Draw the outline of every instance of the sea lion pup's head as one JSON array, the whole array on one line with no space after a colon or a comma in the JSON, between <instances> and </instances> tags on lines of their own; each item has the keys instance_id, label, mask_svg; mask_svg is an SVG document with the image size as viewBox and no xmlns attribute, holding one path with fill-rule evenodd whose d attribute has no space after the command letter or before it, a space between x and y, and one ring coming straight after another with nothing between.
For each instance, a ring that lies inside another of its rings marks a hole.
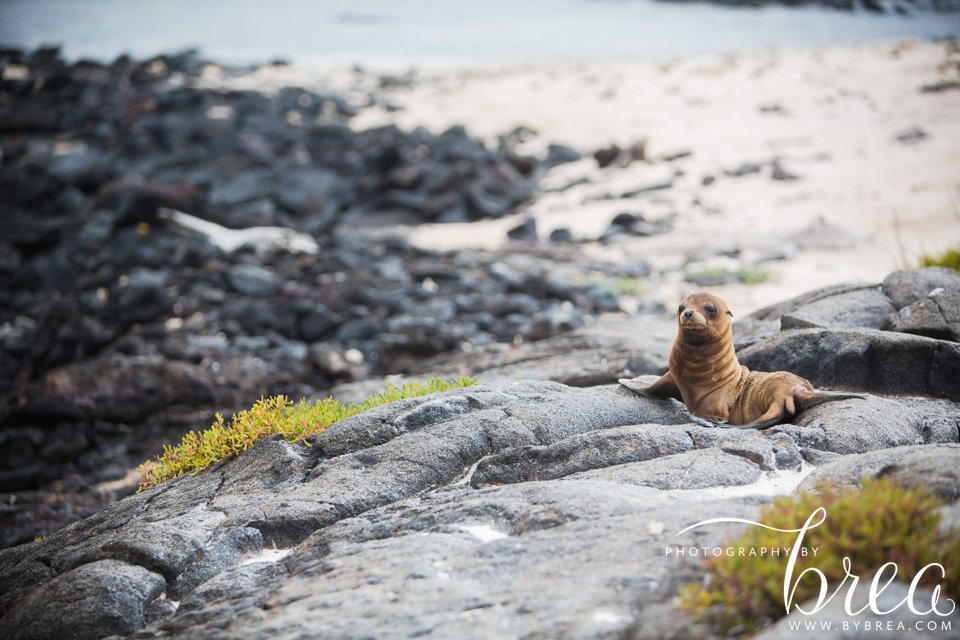
<instances>
[{"instance_id":1,"label":"sea lion pup's head","mask_svg":"<svg viewBox=\"0 0 960 640\"><path fill-rule=\"evenodd\" d=\"M684 341L701 342L723 338L731 333L731 320L732 314L724 301L717 296L703 292L686 296L678 307L678 316L679 334Z\"/></svg>"}]
</instances>

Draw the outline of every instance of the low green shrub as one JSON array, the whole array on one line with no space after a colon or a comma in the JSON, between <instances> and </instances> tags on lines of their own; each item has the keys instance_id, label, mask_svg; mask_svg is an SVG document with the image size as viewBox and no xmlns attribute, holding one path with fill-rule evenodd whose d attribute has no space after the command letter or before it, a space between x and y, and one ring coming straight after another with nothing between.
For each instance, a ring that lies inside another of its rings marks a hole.
<instances>
[{"instance_id":1,"label":"low green shrub","mask_svg":"<svg viewBox=\"0 0 960 640\"><path fill-rule=\"evenodd\" d=\"M920 260L921 266L926 267L936 266L949 268L960 272L960 248L956 248L947 250L938 256L922 256Z\"/></svg>"},{"instance_id":2,"label":"low green shrub","mask_svg":"<svg viewBox=\"0 0 960 640\"><path fill-rule=\"evenodd\" d=\"M705 287L728 283L739 282L743 284L752 285L764 283L769 279L771 273L759 267L746 266L735 270L723 267L712 268L688 271L684 274L685 280Z\"/></svg>"},{"instance_id":3,"label":"low green shrub","mask_svg":"<svg viewBox=\"0 0 960 640\"><path fill-rule=\"evenodd\" d=\"M287 442L308 444L306 440L334 424L368 409L403 399L419 397L443 391L476 385L477 381L473 378L461 377L448 381L436 377L424 383L411 383L398 387L388 384L384 392L370 395L359 404L343 405L331 397L313 402L304 399L295 404L284 396L261 398L249 409L234 414L229 425L225 423L223 416L218 413L212 426L201 432L189 431L178 446L164 445L163 452L154 460L143 463L138 469L146 478L140 485L139 491L187 473L195 474L218 462L232 458L249 448L259 439L276 434L282 435Z\"/></svg>"},{"instance_id":4,"label":"low green shrub","mask_svg":"<svg viewBox=\"0 0 960 640\"><path fill-rule=\"evenodd\" d=\"M792 576L795 581L807 567L815 567L826 575L831 594L846 576L841 559L850 557L851 573L862 578L857 591L869 590L869 577L886 562L896 562L899 568L898 579L908 582L927 564L937 562L945 567L946 578L933 570L925 572L926 586L943 585L941 596L957 600L960 593L960 530L940 531L940 501L926 489L908 489L883 478L864 481L862 488L835 489L822 486L817 491L779 498L762 509L757 522L781 529L798 529L819 506L827 511L825 523L806 532L802 546L819 549L816 556L798 557ZM707 559L708 575L705 582L689 584L680 590L680 605L697 620L705 620L725 633L752 633L785 615L783 588L788 556L722 556ZM752 525L739 539L724 546L754 548L793 547L797 533L783 533ZM793 602L799 604L817 596L820 582L812 578L800 580ZM837 598L843 599L849 581Z\"/></svg>"},{"instance_id":5,"label":"low green shrub","mask_svg":"<svg viewBox=\"0 0 960 640\"><path fill-rule=\"evenodd\" d=\"M609 278L601 281L601 287L605 290L618 295L633 296L637 297L641 296L645 293L646 288L642 280L638 278L631 277L625 274L621 274L614 278Z\"/></svg>"}]
</instances>

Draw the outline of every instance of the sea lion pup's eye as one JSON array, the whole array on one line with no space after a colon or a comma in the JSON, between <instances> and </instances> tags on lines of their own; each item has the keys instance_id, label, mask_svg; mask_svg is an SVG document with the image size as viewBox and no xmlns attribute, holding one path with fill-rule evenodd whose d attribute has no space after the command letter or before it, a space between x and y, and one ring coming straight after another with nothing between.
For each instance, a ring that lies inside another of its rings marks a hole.
<instances>
[{"instance_id":1,"label":"sea lion pup's eye","mask_svg":"<svg viewBox=\"0 0 960 640\"><path fill-rule=\"evenodd\" d=\"M685 308L684 305L680 304L678 308L678 315L682 313L683 312Z\"/></svg>"},{"instance_id":2,"label":"sea lion pup's eye","mask_svg":"<svg viewBox=\"0 0 960 640\"><path fill-rule=\"evenodd\" d=\"M715 306L711 305L707 305L703 308L706 310L710 317L715 317L717 312L717 310Z\"/></svg>"}]
</instances>

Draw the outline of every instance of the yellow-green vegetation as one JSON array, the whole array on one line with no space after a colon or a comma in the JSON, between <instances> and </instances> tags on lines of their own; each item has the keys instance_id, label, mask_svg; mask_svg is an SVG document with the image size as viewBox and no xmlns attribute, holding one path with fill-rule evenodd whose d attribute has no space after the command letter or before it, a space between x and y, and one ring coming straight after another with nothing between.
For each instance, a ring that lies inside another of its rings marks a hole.
<instances>
[{"instance_id":1,"label":"yellow-green vegetation","mask_svg":"<svg viewBox=\"0 0 960 640\"><path fill-rule=\"evenodd\" d=\"M736 276L739 281L749 285L765 283L769 278L769 272L763 269L752 267L742 267L736 271Z\"/></svg>"},{"instance_id":2,"label":"yellow-green vegetation","mask_svg":"<svg viewBox=\"0 0 960 640\"><path fill-rule=\"evenodd\" d=\"M605 290L613 293L619 295L633 296L638 297L644 294L645 287L641 279L631 277L625 274L620 274L615 279L611 278L606 279L601 282L601 287Z\"/></svg>"},{"instance_id":3,"label":"yellow-green vegetation","mask_svg":"<svg viewBox=\"0 0 960 640\"><path fill-rule=\"evenodd\" d=\"M694 271L687 271L684 278L690 282L702 282L711 284L737 281L749 285L760 284L767 281L770 275L768 271L755 267L742 267L736 270L721 267Z\"/></svg>"},{"instance_id":4,"label":"yellow-green vegetation","mask_svg":"<svg viewBox=\"0 0 960 640\"><path fill-rule=\"evenodd\" d=\"M852 574L862 577L858 592L867 591L873 573L888 561L898 563L897 579L909 583L920 570L933 561L945 566L945 579L936 568L926 571L920 584L930 588L942 583L941 599L960 597L960 530L939 531L941 502L927 490L903 488L885 477L878 480L865 480L861 488L834 489L820 485L817 491L779 498L762 509L758 522L780 529L798 529L815 510L823 506L826 510L826 521L805 533L802 546L818 549L817 555L798 556L792 575L794 582L807 567L816 567L827 577L829 593L837 589L844 577L843 558L850 557ZM710 574L705 584L688 584L680 590L681 606L696 619L708 621L724 632L751 633L785 615L784 584L788 556L744 557L722 555L705 562ZM752 524L740 539L722 546L752 548L794 547L797 533L780 533ZM809 575L800 580L793 602L798 605L818 595L820 581ZM850 580L836 598L844 599Z\"/></svg>"},{"instance_id":5,"label":"yellow-green vegetation","mask_svg":"<svg viewBox=\"0 0 960 640\"><path fill-rule=\"evenodd\" d=\"M249 409L234 414L228 426L221 414L216 414L215 421L209 429L200 432L189 431L178 446L164 445L164 451L153 460L145 462L138 469L146 478L140 485L140 491L164 481L189 473L194 475L214 464L237 456L262 438L279 434L288 442L308 444L306 440L338 422L372 408L399 400L419 397L443 391L477 385L476 378L461 377L447 381L435 378L423 383L405 384L399 387L389 384L384 392L370 395L358 404L343 405L331 397L313 402L303 399L296 404L283 396L262 398Z\"/></svg>"},{"instance_id":6,"label":"yellow-green vegetation","mask_svg":"<svg viewBox=\"0 0 960 640\"><path fill-rule=\"evenodd\" d=\"M947 250L938 256L923 256L920 260L921 266L926 267L936 266L949 268L960 272L960 248L955 248Z\"/></svg>"}]
</instances>

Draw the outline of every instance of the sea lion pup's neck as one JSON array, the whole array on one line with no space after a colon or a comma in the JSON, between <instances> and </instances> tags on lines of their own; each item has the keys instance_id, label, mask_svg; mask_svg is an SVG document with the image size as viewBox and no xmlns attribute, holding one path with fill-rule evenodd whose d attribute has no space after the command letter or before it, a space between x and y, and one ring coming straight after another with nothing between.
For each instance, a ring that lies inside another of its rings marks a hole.
<instances>
[{"instance_id":1,"label":"sea lion pup's neck","mask_svg":"<svg viewBox=\"0 0 960 640\"><path fill-rule=\"evenodd\" d=\"M724 335L720 336L681 331L676 340L670 358L670 368L679 372L684 380L714 389L731 385L736 386L742 375L742 368L737 359L733 344L732 331L728 330Z\"/></svg>"}]
</instances>

